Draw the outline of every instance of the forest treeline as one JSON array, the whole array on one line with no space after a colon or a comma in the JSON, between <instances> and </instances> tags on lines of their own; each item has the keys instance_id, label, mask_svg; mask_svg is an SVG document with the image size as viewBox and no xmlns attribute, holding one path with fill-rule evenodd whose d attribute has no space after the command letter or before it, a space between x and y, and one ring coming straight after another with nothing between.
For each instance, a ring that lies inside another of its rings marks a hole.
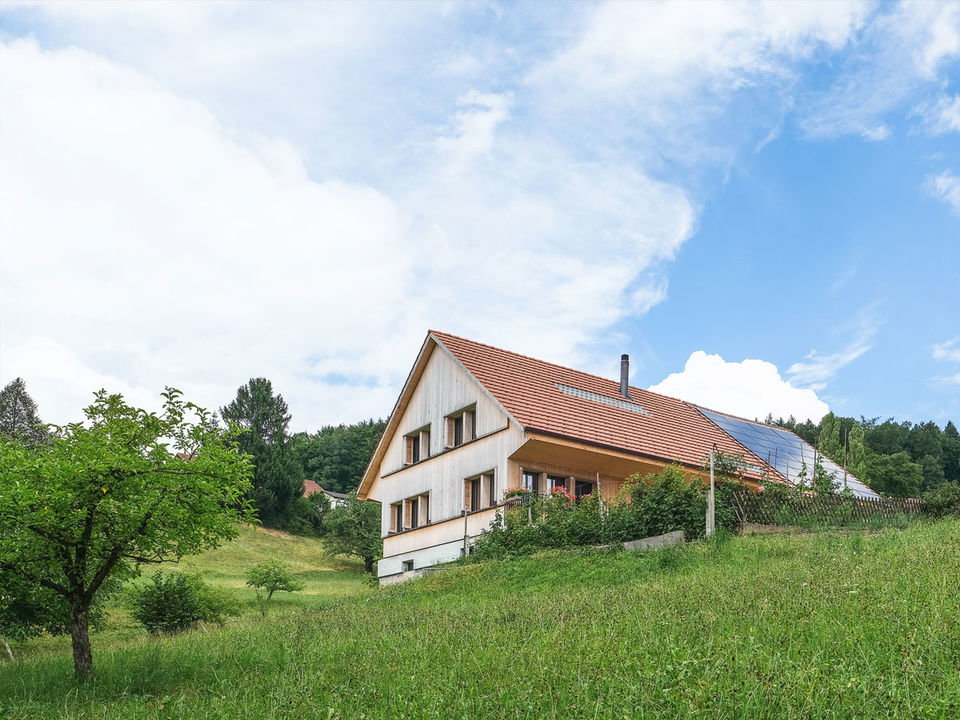
<instances>
[{"instance_id":1,"label":"forest treeline","mask_svg":"<svg viewBox=\"0 0 960 720\"><path fill-rule=\"evenodd\" d=\"M932 421L913 423L889 418L881 422L879 418L858 418L838 416L830 412L818 424L808 420L801 422L792 417L786 419L767 416L765 423L791 430L839 465L843 466L878 492L895 497L916 497L945 483L960 484L960 432L951 420L942 427Z\"/></svg>"}]
</instances>

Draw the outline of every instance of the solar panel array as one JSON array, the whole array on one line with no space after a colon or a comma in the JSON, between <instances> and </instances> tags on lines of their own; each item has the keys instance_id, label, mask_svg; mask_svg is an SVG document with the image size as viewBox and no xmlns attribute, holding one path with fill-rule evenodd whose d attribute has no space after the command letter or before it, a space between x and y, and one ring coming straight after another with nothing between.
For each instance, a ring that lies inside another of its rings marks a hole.
<instances>
[{"instance_id":1,"label":"solar panel array","mask_svg":"<svg viewBox=\"0 0 960 720\"><path fill-rule=\"evenodd\" d=\"M715 424L753 453L778 471L791 483L798 484L804 481L809 486L813 474L815 462L819 461L826 473L832 476L838 489L842 490L845 486L858 497L877 499L879 495L827 457L817 454L814 448L789 431L734 418L700 408L701 412Z\"/></svg>"}]
</instances>

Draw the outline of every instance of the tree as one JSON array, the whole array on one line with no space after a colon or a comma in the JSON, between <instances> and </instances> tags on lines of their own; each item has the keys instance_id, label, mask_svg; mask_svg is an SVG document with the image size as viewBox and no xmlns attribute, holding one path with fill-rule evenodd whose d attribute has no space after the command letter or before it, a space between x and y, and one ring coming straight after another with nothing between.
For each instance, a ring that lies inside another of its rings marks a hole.
<instances>
[{"instance_id":1,"label":"tree","mask_svg":"<svg viewBox=\"0 0 960 720\"><path fill-rule=\"evenodd\" d=\"M295 452L304 470L305 474L327 490L346 493L356 489L385 427L385 421L369 419L352 425L326 426L314 434L300 433L294 437Z\"/></svg>"},{"instance_id":2,"label":"tree","mask_svg":"<svg viewBox=\"0 0 960 720\"><path fill-rule=\"evenodd\" d=\"M294 592L304 589L304 584L294 578L287 564L275 557L264 561L250 568L246 575L246 584L254 588L263 613L264 607L261 592L266 592L266 602L270 601L274 593L278 591Z\"/></svg>"},{"instance_id":3,"label":"tree","mask_svg":"<svg viewBox=\"0 0 960 720\"><path fill-rule=\"evenodd\" d=\"M884 494L896 497L917 497L923 485L923 475L921 466L911 461L909 456L905 451L891 455L872 454L867 461L867 471L865 481L875 490Z\"/></svg>"},{"instance_id":4,"label":"tree","mask_svg":"<svg viewBox=\"0 0 960 720\"><path fill-rule=\"evenodd\" d=\"M859 479L865 479L867 471L866 463L867 455L867 449L865 443L865 431L863 425L858 422L854 422L851 427L847 439L848 448L847 455L847 467L853 475Z\"/></svg>"},{"instance_id":5,"label":"tree","mask_svg":"<svg viewBox=\"0 0 960 720\"><path fill-rule=\"evenodd\" d=\"M93 404L84 410L86 421L55 428L48 444L32 446L9 440L0 440L0 571L55 594L66 604L76 677L84 681L93 675L89 628L91 607L110 584L138 574L140 564L170 561L215 546L237 534L237 522L253 520L253 512L244 498L250 487L251 458L239 452L227 433L217 428L208 412L180 399L180 391L167 388L161 413L152 413L128 405L121 396L98 391Z\"/></svg>"},{"instance_id":6,"label":"tree","mask_svg":"<svg viewBox=\"0 0 960 720\"><path fill-rule=\"evenodd\" d=\"M842 464L844 460L843 447L841 441L841 420L830 411L821 419L818 447L819 452L838 464Z\"/></svg>"},{"instance_id":7,"label":"tree","mask_svg":"<svg viewBox=\"0 0 960 720\"><path fill-rule=\"evenodd\" d=\"M381 517L380 503L372 501L361 501L352 493L342 505L331 508L324 519L325 540L328 553L332 555L349 555L362 559L367 572L373 572L375 561L382 556Z\"/></svg>"},{"instance_id":8,"label":"tree","mask_svg":"<svg viewBox=\"0 0 960 720\"><path fill-rule=\"evenodd\" d=\"M952 421L948 421L943 431L942 446L942 454L944 475L946 480L950 482L960 482L960 433Z\"/></svg>"},{"instance_id":9,"label":"tree","mask_svg":"<svg viewBox=\"0 0 960 720\"><path fill-rule=\"evenodd\" d=\"M291 417L286 403L280 394L274 394L271 382L264 378L253 378L238 389L236 399L220 410L223 419L245 431L238 440L242 451L252 456L255 467L251 497L259 512L261 521L266 525L285 528L290 518L292 503L303 494L303 471L292 452L287 430Z\"/></svg>"},{"instance_id":10,"label":"tree","mask_svg":"<svg viewBox=\"0 0 960 720\"><path fill-rule=\"evenodd\" d=\"M47 433L42 422L39 417L36 404L27 391L23 378L16 378L0 391L0 435L28 443L36 443L43 442L47 437Z\"/></svg>"}]
</instances>

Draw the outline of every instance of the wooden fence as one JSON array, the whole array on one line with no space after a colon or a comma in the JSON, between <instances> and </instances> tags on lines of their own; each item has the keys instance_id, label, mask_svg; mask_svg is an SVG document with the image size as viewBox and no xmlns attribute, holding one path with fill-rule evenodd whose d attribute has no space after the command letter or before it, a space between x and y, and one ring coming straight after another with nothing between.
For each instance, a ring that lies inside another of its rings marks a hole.
<instances>
[{"instance_id":1,"label":"wooden fence","mask_svg":"<svg viewBox=\"0 0 960 720\"><path fill-rule=\"evenodd\" d=\"M920 499L873 499L834 495L795 494L787 495L759 493L749 489L738 489L733 492L733 503L740 523L753 523L773 525L792 525L809 523L841 526L923 514L924 504Z\"/></svg>"}]
</instances>

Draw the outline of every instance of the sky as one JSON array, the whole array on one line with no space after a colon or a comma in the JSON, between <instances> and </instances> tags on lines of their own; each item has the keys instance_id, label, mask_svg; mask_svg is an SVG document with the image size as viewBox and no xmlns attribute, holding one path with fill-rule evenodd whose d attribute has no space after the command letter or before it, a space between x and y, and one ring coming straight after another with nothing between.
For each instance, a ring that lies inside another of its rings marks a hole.
<instances>
[{"instance_id":1,"label":"sky","mask_svg":"<svg viewBox=\"0 0 960 720\"><path fill-rule=\"evenodd\" d=\"M466 3L25 3L3 0L0 20L0 385L22 375L46 422L74 421L99 387L154 408L165 385L212 409L227 404L247 378L268 377L290 406L294 431L388 415L429 328L441 330L617 379L620 353L630 353L633 384L747 417L845 415L945 422L960 413L960 5L929 3Z\"/></svg>"}]
</instances>

